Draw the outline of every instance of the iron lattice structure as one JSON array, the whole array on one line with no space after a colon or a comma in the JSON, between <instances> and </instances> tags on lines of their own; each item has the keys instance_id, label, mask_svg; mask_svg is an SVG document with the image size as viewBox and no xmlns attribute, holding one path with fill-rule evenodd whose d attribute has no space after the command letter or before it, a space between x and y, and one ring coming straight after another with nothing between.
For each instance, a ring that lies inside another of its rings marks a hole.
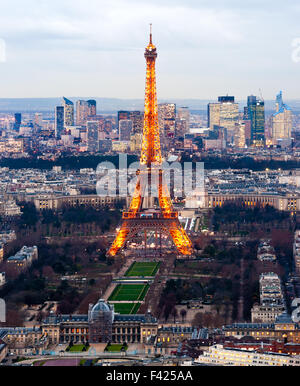
<instances>
[{"instance_id":1,"label":"iron lattice structure","mask_svg":"<svg viewBox=\"0 0 300 386\"><path fill-rule=\"evenodd\" d=\"M152 30L150 33L150 40L145 52L145 57L147 65L146 80L145 105L145 110L143 138L140 163L146 169L139 172L138 179L134 194L128 211L123 213L123 219L121 228L107 255L114 257L125 245L127 241L133 238L139 233L144 232L147 240L147 233L151 231L161 235L166 235L172 239L179 253L183 255L189 255L193 253L192 244L188 236L179 221L178 217L178 213L174 210L168 189L164 181L162 167L162 159L158 118L158 112L155 65L157 56L157 51L152 42ZM144 199L147 195L146 187L154 185L158 188L158 197L159 209L149 208L145 211L143 207Z\"/></svg>"}]
</instances>

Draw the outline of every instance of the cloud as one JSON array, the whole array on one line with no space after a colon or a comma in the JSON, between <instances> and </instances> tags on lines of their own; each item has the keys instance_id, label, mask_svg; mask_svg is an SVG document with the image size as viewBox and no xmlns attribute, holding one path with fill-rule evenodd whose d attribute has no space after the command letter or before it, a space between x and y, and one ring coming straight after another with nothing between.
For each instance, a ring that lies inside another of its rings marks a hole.
<instances>
[{"instance_id":1,"label":"cloud","mask_svg":"<svg viewBox=\"0 0 300 386\"><path fill-rule=\"evenodd\" d=\"M254 92L265 84L270 96L274 93L270 86L274 81L279 88L291 89L291 94L296 95L297 91L295 79L299 77L300 70L291 59L291 40L300 37L299 17L300 9L293 0L254 0L248 1L232 0L39 0L1 0L0 25L0 39L5 39L7 50L7 62L1 63L2 79L1 96L35 96L55 94L141 97L143 92L144 61L143 53L148 37L149 23L153 23L154 42L159 50L158 74L163 97L191 97L212 98L220 92L236 92L241 99L248 93Z\"/></svg>"},{"instance_id":2,"label":"cloud","mask_svg":"<svg viewBox=\"0 0 300 386\"><path fill-rule=\"evenodd\" d=\"M12 14L13 4L0 14L0 32L2 36L16 46L23 46L25 41L27 49L34 48L38 45L56 44L67 49L79 48L83 49L110 50L138 49L144 46L149 23L153 22L154 32L163 46L185 48L199 47L201 43L220 43L224 41L238 43L242 38L240 15L236 12L225 10L203 9L187 7L181 3L177 2L171 6L165 2L161 4L155 3L150 5L144 2L114 0L110 1L79 0L58 2L54 1L42 1L38 6L39 2L26 0L24 5L18 6L17 11ZM13 0L16 6L20 1Z\"/></svg>"}]
</instances>

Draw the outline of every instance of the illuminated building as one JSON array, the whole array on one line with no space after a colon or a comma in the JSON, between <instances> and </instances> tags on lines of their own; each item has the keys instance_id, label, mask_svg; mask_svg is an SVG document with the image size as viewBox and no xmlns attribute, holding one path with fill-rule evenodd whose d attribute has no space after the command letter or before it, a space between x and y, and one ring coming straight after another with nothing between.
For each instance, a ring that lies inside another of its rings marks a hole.
<instances>
[{"instance_id":1,"label":"illuminated building","mask_svg":"<svg viewBox=\"0 0 300 386\"><path fill-rule=\"evenodd\" d=\"M134 194L128 211L123 213L123 220L122 225L108 253L109 256L114 257L123 249L127 241L143 232L145 243L145 248L147 248L147 234L153 232L161 236L157 240L162 237L163 234L172 239L179 253L183 255L192 255L192 244L190 240L178 219L178 213L174 211L169 192L163 178L162 159L158 118L158 114L155 65L157 56L157 50L152 41L152 30L150 36L150 40L145 52L145 57L147 66L146 77L145 107L144 126L140 163L143 170L138 173L138 179ZM159 209L148 206L146 201L152 201L152 197L147 197L146 189L157 188ZM174 119L176 119L176 113Z\"/></svg>"},{"instance_id":2,"label":"illuminated building","mask_svg":"<svg viewBox=\"0 0 300 386\"><path fill-rule=\"evenodd\" d=\"M235 348L223 347L223 345L210 346L208 351L206 351L195 360L195 363L200 364L218 365L229 366L300 366L300 357L295 357L284 354L265 352L261 353L253 350L241 349Z\"/></svg>"},{"instance_id":3,"label":"illuminated building","mask_svg":"<svg viewBox=\"0 0 300 386\"><path fill-rule=\"evenodd\" d=\"M74 124L74 106L73 102L68 99L64 97L63 98L63 104L62 102L64 109L64 127L69 126L73 126Z\"/></svg>"},{"instance_id":4,"label":"illuminated building","mask_svg":"<svg viewBox=\"0 0 300 386\"><path fill-rule=\"evenodd\" d=\"M246 142L246 127L245 122L237 122L235 126L235 127L234 146L238 148L245 148Z\"/></svg>"},{"instance_id":5,"label":"illuminated building","mask_svg":"<svg viewBox=\"0 0 300 386\"><path fill-rule=\"evenodd\" d=\"M272 134L273 144L277 144L277 140L282 139L290 139L292 130L292 111L287 105L283 103L282 96L282 90L277 96L276 101L276 113L272 117Z\"/></svg>"},{"instance_id":6,"label":"illuminated building","mask_svg":"<svg viewBox=\"0 0 300 386\"><path fill-rule=\"evenodd\" d=\"M234 143L235 130L235 126L238 121L239 115L239 108L238 104L234 102L234 97L230 96L222 96L218 98L218 103L210 103L208 106L208 127L213 131L218 131L220 139L223 139L230 143Z\"/></svg>"},{"instance_id":7,"label":"illuminated building","mask_svg":"<svg viewBox=\"0 0 300 386\"><path fill-rule=\"evenodd\" d=\"M38 249L36 246L30 247L24 246L22 249L13 256L12 256L7 259L7 263L14 266L16 268L21 271L31 266L33 262L34 261L38 259Z\"/></svg>"},{"instance_id":8,"label":"illuminated building","mask_svg":"<svg viewBox=\"0 0 300 386\"><path fill-rule=\"evenodd\" d=\"M7 138L9 139L0 140L0 153L23 153L24 151L24 141L23 139L19 139Z\"/></svg>"},{"instance_id":9,"label":"illuminated building","mask_svg":"<svg viewBox=\"0 0 300 386\"><path fill-rule=\"evenodd\" d=\"M254 194L248 193L241 194L235 193L210 193L212 192L206 194L205 199L205 207L210 208L221 207L227 202L237 203L239 205L244 205L250 208L271 206L281 211L286 211L292 214L300 210L300 198L291 194L283 194L253 193Z\"/></svg>"},{"instance_id":10,"label":"illuminated building","mask_svg":"<svg viewBox=\"0 0 300 386\"><path fill-rule=\"evenodd\" d=\"M259 100L256 96L248 96L248 104L247 108L249 120L251 121L251 144L257 147L263 147L265 143L265 105L263 100Z\"/></svg>"},{"instance_id":11,"label":"illuminated building","mask_svg":"<svg viewBox=\"0 0 300 386\"><path fill-rule=\"evenodd\" d=\"M247 337L251 337L257 340L263 339L276 340L293 343L300 343L300 329L298 324L293 322L288 314L284 313L279 315L274 323L236 323L229 325L224 326L223 329L225 337L234 337L238 339Z\"/></svg>"}]
</instances>

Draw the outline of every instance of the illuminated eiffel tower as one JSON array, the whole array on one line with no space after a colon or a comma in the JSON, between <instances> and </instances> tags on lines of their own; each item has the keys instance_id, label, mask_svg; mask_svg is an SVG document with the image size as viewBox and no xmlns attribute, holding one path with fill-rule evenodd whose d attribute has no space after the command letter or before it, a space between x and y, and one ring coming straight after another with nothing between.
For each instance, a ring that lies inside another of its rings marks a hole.
<instances>
[{"instance_id":1,"label":"illuminated eiffel tower","mask_svg":"<svg viewBox=\"0 0 300 386\"><path fill-rule=\"evenodd\" d=\"M162 234L173 240L179 254L184 255L191 255L193 251L191 242L185 231L179 221L178 214L173 208L170 196L169 191L164 181L162 167L162 159L158 118L155 64L157 56L157 51L152 42L152 26L150 32L150 42L146 48L145 55L147 65L146 78L145 111L143 137L141 156L140 162L143 170L138 172L137 184L133 196L129 210L123 213L123 217L122 225L108 253L109 256L116 256L125 245L127 241L131 240L139 234L144 232L146 248L149 233L162 236ZM157 188L159 209L147 207L149 200L146 200L147 194L146 189L151 190L151 185Z\"/></svg>"}]
</instances>

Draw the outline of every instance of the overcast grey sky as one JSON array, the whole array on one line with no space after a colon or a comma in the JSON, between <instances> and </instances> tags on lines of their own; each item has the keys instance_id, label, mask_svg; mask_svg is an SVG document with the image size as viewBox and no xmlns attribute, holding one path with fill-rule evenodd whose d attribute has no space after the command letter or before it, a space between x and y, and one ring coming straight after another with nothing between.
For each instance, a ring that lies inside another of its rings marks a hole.
<instances>
[{"instance_id":1,"label":"overcast grey sky","mask_svg":"<svg viewBox=\"0 0 300 386\"><path fill-rule=\"evenodd\" d=\"M62 95L128 98L144 98L145 73L144 48L148 41L149 23L153 23L153 36L159 55L157 62L158 98L189 98L214 99L219 95L228 93L242 99L251 94L259 94L259 87L266 99L273 99L278 90L283 89L285 99L299 99L300 62L292 61L292 40L300 37L300 1L292 0L146 0L0 0L0 36L6 43L7 62L0 63L1 78L0 97L57 97Z\"/></svg>"}]
</instances>

